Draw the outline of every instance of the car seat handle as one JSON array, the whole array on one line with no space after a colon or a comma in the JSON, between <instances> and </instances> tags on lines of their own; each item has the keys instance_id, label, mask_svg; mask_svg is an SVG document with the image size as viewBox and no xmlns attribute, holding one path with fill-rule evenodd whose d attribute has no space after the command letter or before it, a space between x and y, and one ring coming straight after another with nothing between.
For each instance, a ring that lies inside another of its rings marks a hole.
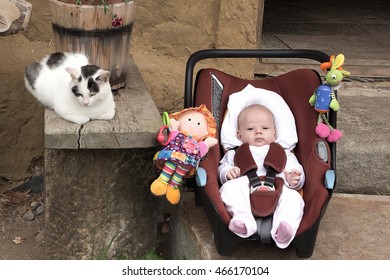
<instances>
[{"instance_id":1,"label":"car seat handle","mask_svg":"<svg viewBox=\"0 0 390 280\"><path fill-rule=\"evenodd\" d=\"M193 76L195 65L201 60L213 58L299 58L315 60L321 63L329 61L330 56L320 51L305 49L272 49L268 50L264 49L205 49L193 53L187 61L186 68L184 96L185 100L184 101L185 108L194 106L193 85Z\"/></svg>"}]
</instances>

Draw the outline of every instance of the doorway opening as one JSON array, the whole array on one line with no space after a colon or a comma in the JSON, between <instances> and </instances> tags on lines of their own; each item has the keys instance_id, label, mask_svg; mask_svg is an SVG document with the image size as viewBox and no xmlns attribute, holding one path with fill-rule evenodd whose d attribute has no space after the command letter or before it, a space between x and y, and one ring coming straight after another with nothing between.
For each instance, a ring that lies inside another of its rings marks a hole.
<instances>
[{"instance_id":1,"label":"doorway opening","mask_svg":"<svg viewBox=\"0 0 390 280\"><path fill-rule=\"evenodd\" d=\"M260 49L313 49L323 51L329 55L343 53L346 59L345 65L347 70L356 76L377 77L390 77L390 2L378 0L357 0L353 1L341 0L337 2L337 6L318 0L299 0L295 1L283 0L276 0L272 1L264 1L263 19L260 37ZM316 63L303 60L285 62L278 60L264 59L255 67L257 72L265 72L265 74L277 74L282 70L287 71L289 67L297 69L297 64L307 68L307 64ZM313 65L318 70L320 65Z\"/></svg>"}]
</instances>

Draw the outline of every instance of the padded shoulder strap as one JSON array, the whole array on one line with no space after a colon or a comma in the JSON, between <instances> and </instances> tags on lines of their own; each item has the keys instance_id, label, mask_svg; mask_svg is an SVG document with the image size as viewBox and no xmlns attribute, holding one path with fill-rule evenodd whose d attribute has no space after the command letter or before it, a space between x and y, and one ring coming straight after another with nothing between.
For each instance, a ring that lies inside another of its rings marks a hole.
<instances>
[{"instance_id":1,"label":"padded shoulder strap","mask_svg":"<svg viewBox=\"0 0 390 280\"><path fill-rule=\"evenodd\" d=\"M280 144L276 143L271 143L269 150L266 157L264 161L264 167L268 168L272 168L274 170L278 173L282 172L285 167L287 159L285 152L283 148ZM257 170L258 168L252 156L251 152L249 148L249 144L244 143L237 149L235 155L234 159L235 165L241 169L241 173L244 174L252 170Z\"/></svg>"},{"instance_id":2,"label":"padded shoulder strap","mask_svg":"<svg viewBox=\"0 0 390 280\"><path fill-rule=\"evenodd\" d=\"M249 144L245 143L244 143L237 149L235 155L234 159L235 165L241 169L241 173L244 174L248 173L249 171L254 170L256 171L258 168L252 156L251 152L249 148Z\"/></svg>"},{"instance_id":3,"label":"padded shoulder strap","mask_svg":"<svg viewBox=\"0 0 390 280\"><path fill-rule=\"evenodd\" d=\"M287 158L286 154L283 148L280 144L276 143L271 143L268 153L264 161L264 167L274 169L277 173L281 173L284 169L286 164Z\"/></svg>"}]
</instances>

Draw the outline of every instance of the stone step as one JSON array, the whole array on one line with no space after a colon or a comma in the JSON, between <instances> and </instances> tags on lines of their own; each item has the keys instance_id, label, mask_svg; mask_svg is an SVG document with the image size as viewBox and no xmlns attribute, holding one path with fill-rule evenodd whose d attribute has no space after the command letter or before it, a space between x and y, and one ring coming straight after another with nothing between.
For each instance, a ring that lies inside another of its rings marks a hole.
<instances>
[{"instance_id":1,"label":"stone step","mask_svg":"<svg viewBox=\"0 0 390 280\"><path fill-rule=\"evenodd\" d=\"M389 248L390 240L390 196L366 195L334 194L322 219L316 241L316 245L311 259L334 260L350 260L354 259L383 260L390 258L390 252ZM182 199L179 205L171 212L170 241L170 251L172 259L214 260L267 259L300 259L296 256L295 248L289 247L283 250L271 244L260 244L256 246L255 242L241 243L230 256L222 256L218 254L214 246L212 233L206 216L202 207L195 206L194 199L194 193L182 193Z\"/></svg>"},{"instance_id":2,"label":"stone step","mask_svg":"<svg viewBox=\"0 0 390 280\"><path fill-rule=\"evenodd\" d=\"M341 107L338 114L338 128L343 131L344 136L337 144L337 166L336 168L338 177L337 181L336 192L347 193L373 194L390 195L390 127L387 121L390 120L390 97L389 93L390 87L390 80L376 81L363 80L359 81L346 81L338 92L338 98Z\"/></svg>"},{"instance_id":3,"label":"stone step","mask_svg":"<svg viewBox=\"0 0 390 280\"><path fill-rule=\"evenodd\" d=\"M389 259L390 255L389 246L382 246L390 241L388 233L390 229L390 180L389 176L390 156L390 129L387 122L390 118L389 108L390 104L390 80L351 79L344 82L343 86L338 93L338 98L341 108L338 114L338 128L343 131L344 136L337 144L337 185L333 196L321 222L312 259ZM253 242L240 244L234 253L229 256L220 256L215 249L212 233L206 216L202 208L195 206L193 193L183 193L182 201L176 208L171 210L170 250L172 259L298 259L293 247L282 250L273 245L264 244L253 247Z\"/></svg>"}]
</instances>

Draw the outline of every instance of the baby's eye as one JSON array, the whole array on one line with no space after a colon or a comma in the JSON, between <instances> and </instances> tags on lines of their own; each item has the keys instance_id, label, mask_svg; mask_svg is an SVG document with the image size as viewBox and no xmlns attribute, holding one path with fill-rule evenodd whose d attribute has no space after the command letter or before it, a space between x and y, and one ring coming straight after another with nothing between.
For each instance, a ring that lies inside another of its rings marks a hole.
<instances>
[{"instance_id":1,"label":"baby's eye","mask_svg":"<svg viewBox=\"0 0 390 280\"><path fill-rule=\"evenodd\" d=\"M202 124L199 122L196 124L199 126Z\"/></svg>"},{"instance_id":2,"label":"baby's eye","mask_svg":"<svg viewBox=\"0 0 390 280\"><path fill-rule=\"evenodd\" d=\"M189 119L187 120L191 122L191 118L187 118Z\"/></svg>"}]
</instances>

